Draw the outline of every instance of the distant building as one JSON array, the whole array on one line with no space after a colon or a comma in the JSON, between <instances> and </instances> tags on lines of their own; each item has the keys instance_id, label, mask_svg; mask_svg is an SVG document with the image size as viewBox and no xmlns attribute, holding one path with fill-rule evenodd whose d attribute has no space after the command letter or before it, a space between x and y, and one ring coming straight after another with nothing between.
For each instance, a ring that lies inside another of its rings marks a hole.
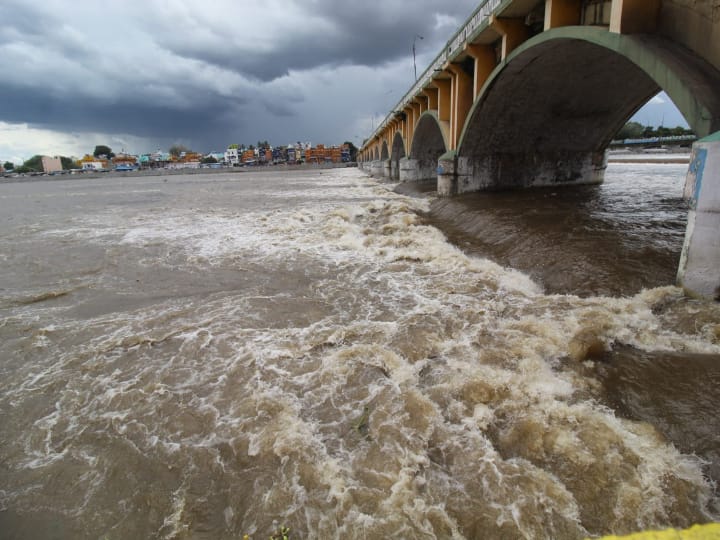
<instances>
[{"instance_id":1,"label":"distant building","mask_svg":"<svg viewBox=\"0 0 720 540\"><path fill-rule=\"evenodd\" d=\"M60 157L54 157L42 156L41 160L42 160L43 171L48 174L51 173L61 171L63 170L62 163Z\"/></svg>"},{"instance_id":2,"label":"distant building","mask_svg":"<svg viewBox=\"0 0 720 540\"><path fill-rule=\"evenodd\" d=\"M242 152L236 143L228 147L224 154L224 159L225 163L232 166L236 166L243 161L242 156Z\"/></svg>"},{"instance_id":3,"label":"distant building","mask_svg":"<svg viewBox=\"0 0 720 540\"><path fill-rule=\"evenodd\" d=\"M108 169L110 164L109 160L85 154L85 156L78 161L78 163L83 170L95 170Z\"/></svg>"},{"instance_id":4,"label":"distant building","mask_svg":"<svg viewBox=\"0 0 720 540\"><path fill-rule=\"evenodd\" d=\"M133 170L139 167L138 159L137 156L130 155L126 154L117 154L112 160L113 167L117 170Z\"/></svg>"}]
</instances>

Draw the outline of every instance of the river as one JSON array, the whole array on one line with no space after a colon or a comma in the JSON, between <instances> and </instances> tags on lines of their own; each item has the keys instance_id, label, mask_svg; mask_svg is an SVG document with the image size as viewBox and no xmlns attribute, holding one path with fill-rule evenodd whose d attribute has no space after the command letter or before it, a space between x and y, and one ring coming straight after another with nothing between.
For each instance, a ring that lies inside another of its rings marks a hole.
<instances>
[{"instance_id":1,"label":"river","mask_svg":"<svg viewBox=\"0 0 720 540\"><path fill-rule=\"evenodd\" d=\"M681 198L685 165L612 164L604 186L437 199L431 189L379 183L356 169L61 180L0 184L0 535L6 539L267 538L281 526L291 527L291 539L411 538L566 539L720 520L720 498L713 482L720 479L720 307L687 298L673 284L688 210Z\"/></svg>"}]
</instances>

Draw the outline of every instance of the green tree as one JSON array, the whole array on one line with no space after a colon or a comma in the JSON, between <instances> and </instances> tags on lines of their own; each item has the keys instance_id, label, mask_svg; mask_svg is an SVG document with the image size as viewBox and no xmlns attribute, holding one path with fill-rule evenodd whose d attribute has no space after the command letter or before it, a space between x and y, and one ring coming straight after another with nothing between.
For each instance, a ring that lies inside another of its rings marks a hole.
<instances>
[{"instance_id":1,"label":"green tree","mask_svg":"<svg viewBox=\"0 0 720 540\"><path fill-rule=\"evenodd\" d=\"M105 145L97 145L94 150L93 155L95 157L99 157L104 156L109 159L115 157L115 155L112 151L111 148Z\"/></svg>"},{"instance_id":2,"label":"green tree","mask_svg":"<svg viewBox=\"0 0 720 540\"><path fill-rule=\"evenodd\" d=\"M36 155L31 158L25 161L22 166L18 167L15 172L24 173L39 172L43 172L42 160L42 156Z\"/></svg>"},{"instance_id":3,"label":"green tree","mask_svg":"<svg viewBox=\"0 0 720 540\"><path fill-rule=\"evenodd\" d=\"M616 136L617 139L634 139L641 138L643 134L645 128L640 124L636 122L628 122L620 129Z\"/></svg>"},{"instance_id":4,"label":"green tree","mask_svg":"<svg viewBox=\"0 0 720 540\"><path fill-rule=\"evenodd\" d=\"M183 145L179 144L175 144L170 147L168 152L174 157L178 157L184 152L186 153L191 151L191 150Z\"/></svg>"},{"instance_id":5,"label":"green tree","mask_svg":"<svg viewBox=\"0 0 720 540\"><path fill-rule=\"evenodd\" d=\"M60 157L60 158L63 170L68 170L72 169L77 168L77 163L73 160L70 158L63 156Z\"/></svg>"},{"instance_id":6,"label":"green tree","mask_svg":"<svg viewBox=\"0 0 720 540\"><path fill-rule=\"evenodd\" d=\"M202 157L201 163L206 164L211 164L218 163L218 160L213 156L207 156L203 158Z\"/></svg>"},{"instance_id":7,"label":"green tree","mask_svg":"<svg viewBox=\"0 0 720 540\"><path fill-rule=\"evenodd\" d=\"M11 170L12 170L15 168L13 163L8 161L6 161L3 165L3 167L6 171Z\"/></svg>"},{"instance_id":8,"label":"green tree","mask_svg":"<svg viewBox=\"0 0 720 540\"><path fill-rule=\"evenodd\" d=\"M344 145L345 144L348 145L350 152L350 162L354 162L358 159L356 159L358 150L356 146L350 141L345 141Z\"/></svg>"}]
</instances>

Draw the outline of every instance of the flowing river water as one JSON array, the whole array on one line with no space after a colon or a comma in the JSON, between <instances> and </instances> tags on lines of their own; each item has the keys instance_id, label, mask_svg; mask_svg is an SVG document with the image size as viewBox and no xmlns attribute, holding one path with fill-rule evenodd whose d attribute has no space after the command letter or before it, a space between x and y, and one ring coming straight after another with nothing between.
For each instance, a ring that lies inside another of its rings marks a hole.
<instances>
[{"instance_id":1,"label":"flowing river water","mask_svg":"<svg viewBox=\"0 0 720 540\"><path fill-rule=\"evenodd\" d=\"M715 411L720 394L720 308L714 303L691 300L673 286L687 211L681 197L685 165L611 165L604 186L437 199L431 190L377 182L356 169L85 179L0 184L0 537L4 539L251 538L267 538L283 524L291 528L291 539L478 538L572 539L665 526L683 526L720 519L720 422Z\"/></svg>"}]
</instances>

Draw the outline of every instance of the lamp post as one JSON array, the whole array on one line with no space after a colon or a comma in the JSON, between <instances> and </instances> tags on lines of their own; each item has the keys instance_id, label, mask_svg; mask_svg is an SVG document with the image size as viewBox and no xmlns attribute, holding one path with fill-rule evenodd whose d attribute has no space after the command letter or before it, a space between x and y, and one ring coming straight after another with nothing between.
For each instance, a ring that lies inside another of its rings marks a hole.
<instances>
[{"instance_id":1,"label":"lamp post","mask_svg":"<svg viewBox=\"0 0 720 540\"><path fill-rule=\"evenodd\" d=\"M413 53L413 59L414 71L415 79L417 82L417 77L416 58L416 43L417 39L424 40L423 36L421 36L417 34L415 34L413 41L412 51Z\"/></svg>"}]
</instances>

